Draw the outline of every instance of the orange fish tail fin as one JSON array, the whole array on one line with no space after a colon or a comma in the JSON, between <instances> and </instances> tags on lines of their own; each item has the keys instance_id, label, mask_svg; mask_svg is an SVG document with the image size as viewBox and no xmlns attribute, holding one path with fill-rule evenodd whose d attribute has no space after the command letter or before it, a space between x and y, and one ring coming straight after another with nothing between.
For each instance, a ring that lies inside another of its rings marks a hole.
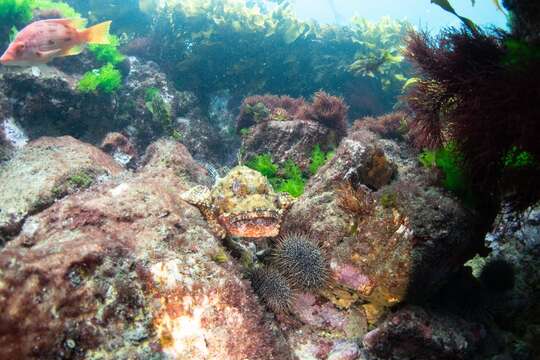
<instances>
[{"instance_id":1,"label":"orange fish tail fin","mask_svg":"<svg viewBox=\"0 0 540 360\"><path fill-rule=\"evenodd\" d=\"M109 32L111 21L105 21L107 22L100 23L82 31L83 37L87 43L96 44L110 44L109 37Z\"/></svg>"}]
</instances>

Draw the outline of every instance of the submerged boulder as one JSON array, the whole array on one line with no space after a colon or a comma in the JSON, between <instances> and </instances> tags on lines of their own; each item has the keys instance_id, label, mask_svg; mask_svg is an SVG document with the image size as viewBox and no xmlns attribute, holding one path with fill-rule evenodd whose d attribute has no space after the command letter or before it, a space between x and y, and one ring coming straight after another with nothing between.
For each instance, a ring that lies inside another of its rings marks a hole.
<instances>
[{"instance_id":1,"label":"submerged boulder","mask_svg":"<svg viewBox=\"0 0 540 360\"><path fill-rule=\"evenodd\" d=\"M106 153L112 156L114 160L118 163L123 166L130 167L134 167L138 159L138 155L136 149L128 138L122 134L117 132L113 132L106 135L101 144L100 149Z\"/></svg>"},{"instance_id":2,"label":"submerged boulder","mask_svg":"<svg viewBox=\"0 0 540 360\"><path fill-rule=\"evenodd\" d=\"M363 310L357 307L342 309L320 296L309 293L302 293L297 296L291 311L299 323L287 329L286 334L291 350L298 359L319 359L352 360L358 359L361 353L360 343L368 328L367 320Z\"/></svg>"},{"instance_id":3,"label":"submerged boulder","mask_svg":"<svg viewBox=\"0 0 540 360\"><path fill-rule=\"evenodd\" d=\"M21 127L31 140L44 136L56 136L69 135L90 143L97 144L114 126L116 102L114 96L94 94L81 94L76 89L80 75L69 75L53 67L43 66L38 70L27 68L3 68L0 72L0 92L3 92L13 105L12 116Z\"/></svg>"},{"instance_id":4,"label":"submerged boulder","mask_svg":"<svg viewBox=\"0 0 540 360\"><path fill-rule=\"evenodd\" d=\"M492 293L492 298L497 299L497 319L501 327L514 334L510 346L526 348L532 358L540 357L540 202L525 209L515 209L509 204L503 203L500 211L495 220L492 230L486 235L486 245L491 251L490 255L484 260L485 264L482 269L480 276Z\"/></svg>"},{"instance_id":5,"label":"submerged boulder","mask_svg":"<svg viewBox=\"0 0 540 360\"><path fill-rule=\"evenodd\" d=\"M462 266L478 247L478 238L473 215L443 190L430 185L420 177L395 180L390 184L396 173L395 165L389 162L384 152L378 145L377 138L365 130L356 130L344 139L336 151L336 156L321 168L317 174L308 181L305 192L292 207L285 218L283 225L284 231L297 231L301 229L309 231L322 243L328 254L332 279L337 285L347 290L349 295L338 294L342 303L353 303L355 295L370 303L364 306L371 321L375 321L383 309L394 305L405 300L418 301L435 292L445 279Z\"/></svg>"},{"instance_id":6,"label":"submerged boulder","mask_svg":"<svg viewBox=\"0 0 540 360\"><path fill-rule=\"evenodd\" d=\"M0 184L0 238L3 243L19 231L24 221L27 217L48 207L57 199L80 189L86 188L108 177L118 175L124 170L111 157L91 145L83 143L69 136L57 138L43 137L30 143L17 153L14 158L0 166L0 176L2 180Z\"/></svg>"},{"instance_id":7,"label":"submerged boulder","mask_svg":"<svg viewBox=\"0 0 540 360\"><path fill-rule=\"evenodd\" d=\"M151 147L143 168L134 174L111 180L87 190L70 195L27 219L18 235L0 251L0 325L0 357L12 359L45 358L113 358L158 359L165 355L177 359L221 358L226 359L286 359L290 357L280 332L271 321L264 319L262 307L257 303L248 283L242 279L239 270L211 232L198 209L181 200L180 193L195 184L208 183L205 170L194 162L184 146L164 139Z\"/></svg>"},{"instance_id":8,"label":"submerged boulder","mask_svg":"<svg viewBox=\"0 0 540 360\"><path fill-rule=\"evenodd\" d=\"M243 159L250 159L261 154L270 154L275 162L282 163L289 159L293 161L305 170L309 168L311 152L318 144L323 150L327 150L336 146L336 139L331 130L320 123L306 120L291 120L289 121L272 121L264 122L249 129L247 133L243 135Z\"/></svg>"},{"instance_id":9,"label":"submerged boulder","mask_svg":"<svg viewBox=\"0 0 540 360\"><path fill-rule=\"evenodd\" d=\"M242 159L248 161L258 155L269 153L275 163L283 163L287 160L291 160L298 164L303 171L309 168L311 155L316 145L326 152L336 148L347 132L347 117L348 107L342 99L321 91L314 94L312 102L308 102L301 98L293 98L286 96L260 95L244 98L236 122L237 130L242 137Z\"/></svg>"},{"instance_id":10,"label":"submerged boulder","mask_svg":"<svg viewBox=\"0 0 540 360\"><path fill-rule=\"evenodd\" d=\"M55 61L53 66L45 66L38 68L0 68L0 121L10 118L18 124L31 141L43 136L56 136L69 135L81 140L98 146L108 133L119 132L129 137L138 155L142 154L150 143L164 136L168 136L185 143L197 159L217 165L229 153L224 148L220 132L205 120L199 108L197 99L191 92L178 92L155 62L143 62L134 57L129 57L122 63L124 75L123 84L117 92L110 94L98 92L92 93L83 93L77 90L78 82L85 72L90 71L97 66L86 52L84 55Z\"/></svg>"},{"instance_id":11,"label":"submerged boulder","mask_svg":"<svg viewBox=\"0 0 540 360\"><path fill-rule=\"evenodd\" d=\"M0 129L0 164L5 161L9 159L12 155L14 151L14 147L8 139L6 135L5 130L4 124L1 124Z\"/></svg>"}]
</instances>

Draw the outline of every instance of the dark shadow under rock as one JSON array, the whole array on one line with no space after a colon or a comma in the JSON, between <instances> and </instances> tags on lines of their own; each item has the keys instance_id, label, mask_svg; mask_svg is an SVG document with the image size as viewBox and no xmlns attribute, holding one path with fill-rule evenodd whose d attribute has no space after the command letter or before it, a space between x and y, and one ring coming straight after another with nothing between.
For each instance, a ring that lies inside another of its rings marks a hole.
<instances>
[{"instance_id":1,"label":"dark shadow under rock","mask_svg":"<svg viewBox=\"0 0 540 360\"><path fill-rule=\"evenodd\" d=\"M387 319L364 337L363 344L368 353L379 359L403 360L407 359L428 360L459 360L470 359L480 345L485 335L484 329L481 325L464 321L453 316L435 313L418 307L407 307L389 315Z\"/></svg>"}]
</instances>

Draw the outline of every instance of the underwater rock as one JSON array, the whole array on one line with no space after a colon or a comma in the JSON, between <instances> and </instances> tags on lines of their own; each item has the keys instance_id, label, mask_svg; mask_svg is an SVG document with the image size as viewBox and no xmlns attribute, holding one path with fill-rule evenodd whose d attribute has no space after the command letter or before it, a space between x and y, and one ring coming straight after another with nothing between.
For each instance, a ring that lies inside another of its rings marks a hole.
<instances>
[{"instance_id":1,"label":"underwater rock","mask_svg":"<svg viewBox=\"0 0 540 360\"><path fill-rule=\"evenodd\" d=\"M0 104L10 104L0 110L2 118L13 117L31 140L44 136L57 136L68 135L98 146L109 132L121 132L127 135L133 143L138 154L142 154L150 143L164 136L169 136L182 140L195 152L200 159L217 163L226 152L219 145L221 139L212 134L217 131L210 127L205 128L206 134L198 130L199 124L194 122L192 131L185 134L176 120L176 116L202 119L195 96L188 92L177 92L154 62L144 63L133 57L126 58L126 62L129 73L117 94L105 94L97 93L83 94L76 89L81 73L92 68L90 56L84 55L70 58L58 64L58 68L49 66L41 67L39 75L34 74L31 69L9 68L0 68L0 93L5 94L0 99ZM196 151L203 147L196 144L204 144L205 151ZM80 63L70 64L77 59Z\"/></svg>"},{"instance_id":2,"label":"underwater rock","mask_svg":"<svg viewBox=\"0 0 540 360\"><path fill-rule=\"evenodd\" d=\"M198 100L193 93L177 91L173 85L161 71L157 64L151 61L143 62L134 57L128 57L131 71L119 93L119 109L117 115L117 119L124 131L133 142L139 153L143 152L150 143L164 136L169 136L183 143L197 160L210 163L216 165L224 162L225 156L232 152L225 149L218 130L212 126L203 118L202 113L198 105Z\"/></svg>"},{"instance_id":3,"label":"underwater rock","mask_svg":"<svg viewBox=\"0 0 540 360\"><path fill-rule=\"evenodd\" d=\"M180 193L193 185L195 178L183 176L195 170L204 184L204 170L194 162L183 145L163 139L149 148L144 167L139 171L64 198L49 208L28 218L21 233L0 251L0 325L0 357L8 359L51 358L111 358L156 359L164 357L178 359L290 359L288 349L281 333L272 321L264 318L264 311L246 281L241 278L239 270L213 235L198 210L180 199ZM225 254L216 262L216 254Z\"/></svg>"},{"instance_id":4,"label":"underwater rock","mask_svg":"<svg viewBox=\"0 0 540 360\"><path fill-rule=\"evenodd\" d=\"M354 133L359 131L364 132L369 131L375 136L377 144L384 152L388 160L396 165L397 171L396 178L403 180L407 179L413 181L420 171L418 167L417 150L411 147L408 139L407 132L406 115L401 112L395 112L377 117L366 117L356 120L350 129L350 133Z\"/></svg>"},{"instance_id":5,"label":"underwater rock","mask_svg":"<svg viewBox=\"0 0 540 360\"><path fill-rule=\"evenodd\" d=\"M133 145L128 138L121 134L122 133L114 132L106 135L101 144L100 149L106 153L112 156L114 160L124 167L133 167L137 161L138 157L136 150Z\"/></svg>"},{"instance_id":6,"label":"underwater rock","mask_svg":"<svg viewBox=\"0 0 540 360\"><path fill-rule=\"evenodd\" d=\"M75 89L79 78L73 75L69 75L53 67L47 66L42 66L39 75L34 74L30 68L0 68L0 91L5 94L13 105L12 116L31 140L44 136L58 136L69 135L93 144L98 144L106 133L113 130L116 107L114 97L107 95L81 94Z\"/></svg>"},{"instance_id":7,"label":"underwater rock","mask_svg":"<svg viewBox=\"0 0 540 360\"><path fill-rule=\"evenodd\" d=\"M360 296L376 306L391 306L404 300L411 302L420 302L439 289L448 277L460 269L465 261L479 251L481 235L477 226L475 216L456 200L440 189L408 181L397 181L375 194L376 200L369 198L363 213L358 213L351 234L335 247L333 259L331 263L336 278L349 287L356 287ZM355 282L350 271L358 275Z\"/></svg>"},{"instance_id":8,"label":"underwater rock","mask_svg":"<svg viewBox=\"0 0 540 360\"><path fill-rule=\"evenodd\" d=\"M244 99L240 108L240 112L236 120L236 127L238 132L242 137L242 159L248 161L258 155L265 154L270 154L274 163L283 163L287 160L291 160L298 164L302 170L307 171L309 167L312 153L317 145L324 151L335 149L347 132L347 114L348 108L342 99L321 91L314 94L312 102L307 102L302 98L292 98L288 96L261 95L251 96Z\"/></svg>"},{"instance_id":9,"label":"underwater rock","mask_svg":"<svg viewBox=\"0 0 540 360\"><path fill-rule=\"evenodd\" d=\"M363 336L367 333L368 327L367 320L363 310L358 308L340 309L325 299L310 293L300 293L296 298L291 310L300 324L289 328L286 333L293 353L299 359L321 359L352 360L357 359L360 353L360 348L359 344Z\"/></svg>"},{"instance_id":10,"label":"underwater rock","mask_svg":"<svg viewBox=\"0 0 540 360\"><path fill-rule=\"evenodd\" d=\"M4 124L0 124L0 164L5 161L9 159L13 154L14 150L15 150L13 145L11 143L7 138L5 133Z\"/></svg>"},{"instance_id":11,"label":"underwater rock","mask_svg":"<svg viewBox=\"0 0 540 360\"><path fill-rule=\"evenodd\" d=\"M181 142L187 147L194 158L198 161L216 166L227 164L231 165L235 163L237 159L236 155L238 146L234 144L228 144L218 130L206 120L199 116L195 116L188 118L182 117L178 117L175 122L177 128L181 135Z\"/></svg>"},{"instance_id":12,"label":"underwater rock","mask_svg":"<svg viewBox=\"0 0 540 360\"><path fill-rule=\"evenodd\" d=\"M6 118L0 125L0 131L2 139L2 143L6 146L8 146L15 149L19 149L25 146L28 142L28 138L25 133L13 118Z\"/></svg>"},{"instance_id":13,"label":"underwater rock","mask_svg":"<svg viewBox=\"0 0 540 360\"><path fill-rule=\"evenodd\" d=\"M357 185L366 184L386 185L390 182L395 170L394 166L386 160L384 153L376 145L374 136L361 138L357 137L352 139L350 135L342 141L336 151L336 155L324 165L319 170L307 183L304 194L295 202L284 219L283 230L292 232L305 231L310 231L320 240L324 239L321 244L326 247L339 243L341 239L349 234L353 222L353 216L349 214L338 206L337 192L339 184L351 182ZM382 176L373 176L376 174L382 174ZM381 161L373 161L377 158Z\"/></svg>"},{"instance_id":14,"label":"underwater rock","mask_svg":"<svg viewBox=\"0 0 540 360\"><path fill-rule=\"evenodd\" d=\"M438 314L418 307L408 306L388 316L378 327L366 334L362 342L369 355L382 359L403 360L408 359L431 360L450 360L469 359L479 346L481 341L485 336L485 330L481 325L467 322L461 319L445 314Z\"/></svg>"},{"instance_id":15,"label":"underwater rock","mask_svg":"<svg viewBox=\"0 0 540 360\"><path fill-rule=\"evenodd\" d=\"M288 121L266 121L248 129L248 133L243 136L243 150L242 159L247 160L261 154L271 154L272 158L275 163L283 163L288 159L292 160L304 170L309 169L311 153L317 144L324 150L334 148L337 144L337 140L330 129L319 123L313 121L303 120L290 120Z\"/></svg>"},{"instance_id":16,"label":"underwater rock","mask_svg":"<svg viewBox=\"0 0 540 360\"><path fill-rule=\"evenodd\" d=\"M179 101L177 92L156 64L152 62L142 62L133 56L127 59L130 65L130 72L125 81L124 85L119 93L119 108L117 120L125 128L125 132L134 143L139 153L143 152L150 143L164 136L170 135L173 128L173 122L179 110Z\"/></svg>"},{"instance_id":17,"label":"underwater rock","mask_svg":"<svg viewBox=\"0 0 540 360\"><path fill-rule=\"evenodd\" d=\"M514 274L513 287L507 291L506 301L502 301L497 305L505 311L497 315L502 324L519 338L530 346L533 353L532 358L540 356L540 299L540 203L535 204L523 210L514 210L509 204L503 203L500 211L495 220L492 231L486 235L485 245L493 251L486 259L487 264L494 261L504 261L512 267ZM497 278L492 280L500 282L502 278Z\"/></svg>"},{"instance_id":18,"label":"underwater rock","mask_svg":"<svg viewBox=\"0 0 540 360\"><path fill-rule=\"evenodd\" d=\"M95 56L91 51L85 50L80 54L76 56L72 56L59 58L54 59L50 64L59 70L69 75L82 75L87 72L98 68L102 66L103 64L97 61Z\"/></svg>"},{"instance_id":19,"label":"underwater rock","mask_svg":"<svg viewBox=\"0 0 540 360\"><path fill-rule=\"evenodd\" d=\"M161 139L150 145L141 161L142 168L138 171L158 177L162 175L163 172L167 172L176 177L189 186L189 188L199 185L202 186L211 186L213 183L209 173L205 168L198 163L194 161L191 155L185 146L175 141L165 139Z\"/></svg>"},{"instance_id":20,"label":"underwater rock","mask_svg":"<svg viewBox=\"0 0 540 360\"><path fill-rule=\"evenodd\" d=\"M328 253L332 281L371 304L370 321L374 320L380 310L406 300L419 301L435 291L445 278L462 265L480 245L476 240L481 238L476 230L474 216L443 190L426 185L426 181L419 176L397 181L389 185L395 171L394 165L388 162L374 135L362 129L352 133L340 143L334 158L327 162L307 184L305 192L293 205L286 215L282 227L284 231L310 231Z\"/></svg>"},{"instance_id":21,"label":"underwater rock","mask_svg":"<svg viewBox=\"0 0 540 360\"><path fill-rule=\"evenodd\" d=\"M0 184L0 239L2 243L18 232L25 218L51 205L55 200L75 191L89 187L101 178L120 174L123 169L108 155L90 145L68 136L57 138L44 137L31 142L17 153L14 158L0 167L0 176L2 180Z\"/></svg>"}]
</instances>

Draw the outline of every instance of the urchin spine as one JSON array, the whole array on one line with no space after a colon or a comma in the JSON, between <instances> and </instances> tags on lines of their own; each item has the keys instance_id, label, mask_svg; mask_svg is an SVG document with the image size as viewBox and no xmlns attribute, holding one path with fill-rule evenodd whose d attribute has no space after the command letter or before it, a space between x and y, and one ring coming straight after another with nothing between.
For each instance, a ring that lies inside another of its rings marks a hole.
<instances>
[{"instance_id":1,"label":"urchin spine","mask_svg":"<svg viewBox=\"0 0 540 360\"><path fill-rule=\"evenodd\" d=\"M277 270L271 267L263 267L253 271L251 274L251 280L252 286L256 294L263 300L270 310L276 313L286 313L290 308L294 298L294 293L285 277Z\"/></svg>"},{"instance_id":2,"label":"urchin spine","mask_svg":"<svg viewBox=\"0 0 540 360\"><path fill-rule=\"evenodd\" d=\"M278 271L284 275L291 285L301 290L308 291L318 290L322 288L326 285L328 278L327 260L322 249L316 241L310 236L306 234L296 233L290 233L282 236L279 240L273 255L273 263Z\"/></svg>"}]
</instances>

